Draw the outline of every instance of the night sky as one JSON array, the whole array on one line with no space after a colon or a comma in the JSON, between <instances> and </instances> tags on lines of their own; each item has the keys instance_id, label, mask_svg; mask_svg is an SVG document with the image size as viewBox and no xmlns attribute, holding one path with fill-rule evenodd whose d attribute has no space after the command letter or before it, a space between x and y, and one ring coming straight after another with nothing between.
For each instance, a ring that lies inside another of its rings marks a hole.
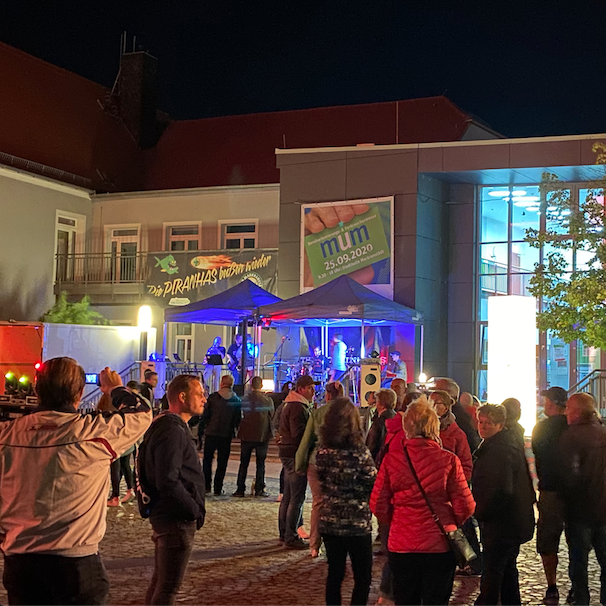
<instances>
[{"instance_id":1,"label":"night sky","mask_svg":"<svg viewBox=\"0 0 606 606\"><path fill-rule=\"evenodd\" d=\"M127 30L130 49L133 41L159 59L159 107L175 119L183 119L392 100L444 94L464 109L509 137L606 132L606 89L604 39L606 28L606 2L584 0L560 3L489 0L436 2L329 0L188 1L136 2L125 0L62 2L15 0L3 3L0 19L0 41L110 87L118 71L120 34Z\"/></svg>"}]
</instances>

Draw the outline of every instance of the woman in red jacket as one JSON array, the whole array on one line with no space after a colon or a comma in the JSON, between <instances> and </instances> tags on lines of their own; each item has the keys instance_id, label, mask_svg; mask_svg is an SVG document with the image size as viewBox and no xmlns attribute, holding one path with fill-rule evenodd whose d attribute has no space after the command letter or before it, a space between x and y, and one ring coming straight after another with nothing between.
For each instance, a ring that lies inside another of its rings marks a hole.
<instances>
[{"instance_id":1,"label":"woman in red jacket","mask_svg":"<svg viewBox=\"0 0 606 606\"><path fill-rule=\"evenodd\" d=\"M433 517L415 479L406 455L406 449L420 481L440 520L447 531L454 530L473 514L475 505L460 461L456 455L441 448L439 434L439 419L427 399L423 397L411 404L403 418L403 424L406 440L394 442L383 459L370 501L371 510L380 521L391 524L388 543L390 565L394 578L394 600L397 605L420 604L448 604L452 590L456 565L455 558Z\"/></svg>"},{"instance_id":2,"label":"woman in red jacket","mask_svg":"<svg viewBox=\"0 0 606 606\"><path fill-rule=\"evenodd\" d=\"M430 401L440 420L440 438L442 442L442 447L457 455L461 462L467 481L470 481L473 468L472 456L466 435L462 429L457 425L455 417L451 410L454 401L448 392L439 390L435 390L430 395Z\"/></svg>"}]
</instances>

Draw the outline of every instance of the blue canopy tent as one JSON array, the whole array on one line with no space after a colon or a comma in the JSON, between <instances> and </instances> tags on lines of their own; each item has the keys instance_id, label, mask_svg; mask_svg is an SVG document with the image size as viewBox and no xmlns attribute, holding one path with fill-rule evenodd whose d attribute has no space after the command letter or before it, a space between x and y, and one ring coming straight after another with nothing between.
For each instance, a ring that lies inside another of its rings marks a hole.
<instances>
[{"instance_id":1,"label":"blue canopy tent","mask_svg":"<svg viewBox=\"0 0 606 606\"><path fill-rule=\"evenodd\" d=\"M233 287L212 297L183 306L165 309L165 321L170 322L211 324L236 326L246 320L255 316L257 308L264 305L280 302L280 298L270 293L247 279Z\"/></svg>"},{"instance_id":2,"label":"blue canopy tent","mask_svg":"<svg viewBox=\"0 0 606 606\"><path fill-rule=\"evenodd\" d=\"M348 276L344 275L311 291L280 302L261 306L258 311L259 317L271 319L272 325L285 324L307 326L346 326L377 325L390 326L400 324L423 325L422 313L395 302L374 292L360 284Z\"/></svg>"},{"instance_id":3,"label":"blue canopy tent","mask_svg":"<svg viewBox=\"0 0 606 606\"><path fill-rule=\"evenodd\" d=\"M256 317L256 311L259 306L280 302L280 298L263 289L248 279L227 290L211 297L184 306L166 309L164 314L165 322L194 323L235 326L242 325L241 331L243 342L241 366L246 369L247 343L247 321Z\"/></svg>"}]
</instances>

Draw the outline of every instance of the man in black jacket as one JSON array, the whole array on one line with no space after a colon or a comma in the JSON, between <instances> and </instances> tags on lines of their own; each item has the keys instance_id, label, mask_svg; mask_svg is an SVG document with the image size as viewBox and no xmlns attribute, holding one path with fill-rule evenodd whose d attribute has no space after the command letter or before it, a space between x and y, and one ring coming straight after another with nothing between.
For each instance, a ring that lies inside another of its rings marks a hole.
<instances>
[{"instance_id":1,"label":"man in black jacket","mask_svg":"<svg viewBox=\"0 0 606 606\"><path fill-rule=\"evenodd\" d=\"M173 604L183 578L192 548L195 531L203 525L205 513L205 484L197 453L196 445L187 423L191 417L202 414L206 400L203 388L198 377L193 375L179 375L172 380L167 389L169 409L156 417L145 436L141 451L144 459L139 462L140 478L144 490L151 499L150 521L153 529L153 540L155 544L155 568L146 596L146 604Z\"/></svg>"},{"instance_id":2,"label":"man in black jacket","mask_svg":"<svg viewBox=\"0 0 606 606\"><path fill-rule=\"evenodd\" d=\"M214 479L214 495L221 495L231 448L231 443L241 419L241 400L233 390L234 378L229 375L224 375L221 379L219 391L211 394L200 420L200 430L204 430L204 445L203 468L206 484L206 491L210 493L211 485L212 463L215 451L217 452L217 464Z\"/></svg>"},{"instance_id":3,"label":"man in black jacket","mask_svg":"<svg viewBox=\"0 0 606 606\"><path fill-rule=\"evenodd\" d=\"M376 462L377 456L385 440L386 432L385 420L393 418L396 415L395 408L397 397L395 391L386 387L375 392L376 412L367 436L366 444L373 458Z\"/></svg>"},{"instance_id":4,"label":"man in black jacket","mask_svg":"<svg viewBox=\"0 0 606 606\"><path fill-rule=\"evenodd\" d=\"M601 583L600 604L606 604L606 429L597 416L595 399L589 393L576 393L567 400L566 411L568 428L563 434L560 441L562 461L562 492L565 505L565 521L569 546L569 571L571 579L573 604L591 604L588 583L588 556L593 546L601 571Z\"/></svg>"},{"instance_id":5,"label":"man in black jacket","mask_svg":"<svg viewBox=\"0 0 606 606\"><path fill-rule=\"evenodd\" d=\"M565 409L568 396L566 390L560 387L555 386L541 392L543 402L545 418L535 425L532 435L532 447L535 457L539 494L538 508L539 516L537 526L537 551L541 556L548 587L544 599L544 604L558 604L560 595L557 585L558 552L561 535L564 529L564 505L560 493L562 464L560 454L560 439L567 427Z\"/></svg>"}]
</instances>

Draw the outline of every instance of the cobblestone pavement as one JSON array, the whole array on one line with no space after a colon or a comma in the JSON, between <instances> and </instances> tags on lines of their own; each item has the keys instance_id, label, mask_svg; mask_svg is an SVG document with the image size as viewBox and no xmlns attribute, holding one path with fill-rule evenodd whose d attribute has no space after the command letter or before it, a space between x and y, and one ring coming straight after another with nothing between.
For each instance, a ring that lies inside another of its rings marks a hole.
<instances>
[{"instance_id":1,"label":"cobblestone pavement","mask_svg":"<svg viewBox=\"0 0 606 606\"><path fill-rule=\"evenodd\" d=\"M279 464L268 463L268 491L272 496L266 499L246 498L238 499L225 496L208 498L206 524L196 535L194 549L177 604L258 605L324 604L324 587L327 567L325 558L312 559L307 551L297 552L283 550L277 542L278 482ZM150 524L139 517L135 503L121 507L108 509L108 526L106 535L100 547L111 583L109 604L143 604L145 592L153 567L153 549ZM545 590L541 561L534 549L534 541L523 546L518 562L524 604L540 604ZM479 578L457 577L451 604L472 604L477 594ZM385 558L376 556L373 569L373 581L369 604L376 604L380 574ZM564 602L569 585L566 572L567 558L563 552L559 572L561 603ZM599 569L592 555L590 562L590 578L592 594L599 601ZM229 496L235 489L237 462L231 460L226 478L225 493ZM343 587L343 602L348 604L353 584L349 569ZM310 497L305 505L304 520L309 520ZM3 589L0 593L0 603L7 604L6 595Z\"/></svg>"}]
</instances>

